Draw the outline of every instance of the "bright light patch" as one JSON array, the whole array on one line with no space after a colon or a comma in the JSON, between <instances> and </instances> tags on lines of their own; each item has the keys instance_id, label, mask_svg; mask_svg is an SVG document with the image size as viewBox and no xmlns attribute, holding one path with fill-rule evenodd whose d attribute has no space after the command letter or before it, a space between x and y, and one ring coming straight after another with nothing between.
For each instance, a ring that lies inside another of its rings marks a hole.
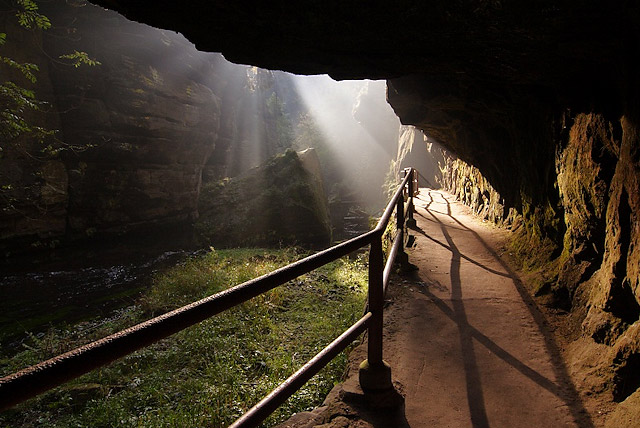
<instances>
[{"instance_id":1,"label":"bright light patch","mask_svg":"<svg viewBox=\"0 0 640 428\"><path fill-rule=\"evenodd\" d=\"M391 159L395 159L398 131L400 123L393 111L386 101L386 85L384 81L336 81L325 75L319 76L292 76L298 93L339 163L350 183L366 204L374 208L380 204L382 194L381 187Z\"/></svg>"}]
</instances>

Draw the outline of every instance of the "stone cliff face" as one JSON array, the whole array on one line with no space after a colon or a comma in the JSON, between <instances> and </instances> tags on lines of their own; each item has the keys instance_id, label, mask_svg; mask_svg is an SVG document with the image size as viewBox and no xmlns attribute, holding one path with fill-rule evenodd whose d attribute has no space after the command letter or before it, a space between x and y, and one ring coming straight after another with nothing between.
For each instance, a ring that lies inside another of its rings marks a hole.
<instances>
[{"instance_id":1,"label":"stone cliff face","mask_svg":"<svg viewBox=\"0 0 640 428\"><path fill-rule=\"evenodd\" d=\"M359 152L360 162L322 167L333 191L332 200L343 206L358 204L379 209L383 204L381 187L385 176L377 171L386 168L395 148L398 120L379 92L384 90L384 82L356 83L347 89L334 85L328 93L320 82L318 89L325 103L341 102L341 124L324 123L323 128L349 128L349 136L324 135L327 129L320 131L308 104L317 100L302 98L294 76L286 73L233 64L217 54L199 52L183 36L130 21L114 12L80 2L54 1L40 4L40 11L51 19L54 27L45 31L28 31L18 26L11 10L0 15L7 25L8 41L1 53L22 62L28 61L40 66L37 83L33 87L38 97L48 103L47 109L34 122L58 131L44 146L35 141L25 141L20 151L14 142L3 143L0 158L0 249L6 254L29 251L34 247L53 247L84 239L141 236L158 228L178 232L187 230L198 215L199 192L203 183L237 176L290 148L319 147L323 163L336 154L352 159ZM59 56L84 50L101 65L74 67L64 62ZM43 154L42 148L48 144L58 153ZM344 141L358 141L361 146L350 146ZM339 190L348 186L352 195ZM378 151L366 152L374 144ZM10 76L20 83L20 75Z\"/></svg>"},{"instance_id":2,"label":"stone cliff face","mask_svg":"<svg viewBox=\"0 0 640 428\"><path fill-rule=\"evenodd\" d=\"M494 223L508 226L512 225L517 210L513 209L508 210L505 208L504 201L501 196L493 187L477 168L468 164L463 161L445 153L442 161L440 165L442 177L441 180L442 187L457 197L456 198L472 208L475 214Z\"/></svg>"},{"instance_id":3,"label":"stone cliff face","mask_svg":"<svg viewBox=\"0 0 640 428\"><path fill-rule=\"evenodd\" d=\"M54 56L74 50L84 50L97 57L103 65L71 71L62 67L55 67L50 75L56 92L56 108L60 111L62 139L71 143L93 146L76 156L67 156L66 162L69 178L68 232L79 234L114 231L119 232L141 225L160 223L169 224L192 219L196 214L202 167L215 148L219 135L221 111L221 96L227 83L224 77L216 81L211 78L224 64L219 55L204 55L196 51L190 43L176 34L160 31L132 23L114 14L95 7L70 8L57 4L50 11L51 18L64 28L73 28L76 35L66 42L51 38L44 48Z\"/></svg>"},{"instance_id":4,"label":"stone cliff face","mask_svg":"<svg viewBox=\"0 0 640 428\"><path fill-rule=\"evenodd\" d=\"M584 339L594 343L592 365L612 375L606 384L616 400L640 400L637 393L640 340L638 333L639 267L640 162L639 157L640 96L637 59L640 54L640 5L633 2L606 2L601 0L521 2L468 0L424 2L414 1L379 2L365 7L359 2L319 3L253 2L231 3L195 1L186 9L177 2L163 2L162 8L143 1L96 0L100 4L119 10L130 18L181 31L201 49L221 52L234 61L304 73L328 73L341 78L383 77L388 79L388 99L403 123L415 125L475 170L460 163L450 162L449 188L494 219L513 218L517 223L519 247L523 253L549 255L536 263L554 268L538 294L550 293L552 303L571 310L583 324Z\"/></svg>"},{"instance_id":5,"label":"stone cliff face","mask_svg":"<svg viewBox=\"0 0 640 428\"><path fill-rule=\"evenodd\" d=\"M198 52L183 36L132 22L113 12L94 6L73 7L63 2L41 4L40 11L51 19L54 27L44 32L29 32L18 26L12 12L1 14L9 37L2 54L22 62L28 61L39 65L38 81L33 87L38 97L49 104L35 121L57 131L56 138L43 144L36 142L7 143L2 145L0 180L2 185L11 185L9 191L3 188L0 236L0 246L6 254L44 245L57 246L63 241L145 232L160 227L172 229L191 222L198 216L197 207L202 178L214 180L239 174L286 149L273 129L278 118L276 113L267 111L264 88L269 86L270 71L259 71L259 76L250 76L253 68L229 63L221 55ZM75 68L65 64L58 57L75 51L85 51L102 64ZM47 143L62 151L56 154L43 154L42 149ZM247 160L248 147L262 147ZM10 76L20 83L20 76Z\"/></svg>"},{"instance_id":6,"label":"stone cliff face","mask_svg":"<svg viewBox=\"0 0 640 428\"><path fill-rule=\"evenodd\" d=\"M57 123L51 128L58 129L56 147L70 148L49 159L33 162L24 172L23 183L35 174L40 177L41 189L28 203L37 207L28 216L18 212L15 216L25 227L8 227L1 238L41 240L88 236L109 232L121 233L137 226L158 223L172 224L195 216L202 166L214 148L218 134L220 114L220 98L214 91L218 89L203 80L202 74L216 68L220 56L199 54L186 40L174 34L131 23L116 14L92 6L75 8L55 3L42 10L56 26L50 32L42 35L42 46L33 43L34 63L42 65L36 90L39 97L47 94L42 87L50 84L49 109ZM85 51L102 63L98 66L74 69L55 59L74 50ZM26 31L16 28L9 36ZM52 206L57 217L51 219ZM38 147L31 147L33 153L38 153ZM10 162L10 154L3 161Z\"/></svg>"}]
</instances>

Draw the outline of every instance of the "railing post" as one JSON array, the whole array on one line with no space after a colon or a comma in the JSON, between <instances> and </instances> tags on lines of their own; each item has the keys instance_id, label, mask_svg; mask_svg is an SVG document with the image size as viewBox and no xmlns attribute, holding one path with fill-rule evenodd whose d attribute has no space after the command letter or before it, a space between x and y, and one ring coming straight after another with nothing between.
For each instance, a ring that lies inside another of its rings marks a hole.
<instances>
[{"instance_id":1,"label":"railing post","mask_svg":"<svg viewBox=\"0 0 640 428\"><path fill-rule=\"evenodd\" d=\"M396 408L404 402L403 398L394 388L391 376L391 368L383 359L383 312L384 308L383 277L384 264L381 239L383 235L379 235L371 243L369 257L369 309L372 315L368 325L368 352L367 359L360 364L359 373L360 386L374 407Z\"/></svg>"},{"instance_id":2,"label":"railing post","mask_svg":"<svg viewBox=\"0 0 640 428\"><path fill-rule=\"evenodd\" d=\"M412 168L405 168L405 177L407 173L411 176L408 181L408 197L409 203L406 215L407 215L407 227L416 227L416 222L413 215L414 213L414 209L413 198L416 192L415 184L414 181L416 177L416 171Z\"/></svg>"},{"instance_id":3,"label":"railing post","mask_svg":"<svg viewBox=\"0 0 640 428\"><path fill-rule=\"evenodd\" d=\"M406 271L411 270L409 261L407 253L405 251L405 223L404 202L404 198L399 198L396 204L396 226L398 237L400 240L400 247L396 256L396 262L399 264L402 271Z\"/></svg>"},{"instance_id":4,"label":"railing post","mask_svg":"<svg viewBox=\"0 0 640 428\"><path fill-rule=\"evenodd\" d=\"M368 350L368 362L371 367L377 367L383 365L382 351L383 343L382 335L383 331L383 308L384 304L383 287L383 271L384 265L381 238L375 238L371 244L369 258L369 285L368 289L369 303L369 307L373 317L369 323Z\"/></svg>"}]
</instances>

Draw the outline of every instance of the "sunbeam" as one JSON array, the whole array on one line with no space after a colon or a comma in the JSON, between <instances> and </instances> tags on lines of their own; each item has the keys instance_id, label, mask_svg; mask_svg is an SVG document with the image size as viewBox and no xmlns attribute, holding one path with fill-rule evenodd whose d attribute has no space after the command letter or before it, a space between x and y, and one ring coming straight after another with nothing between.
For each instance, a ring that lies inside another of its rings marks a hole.
<instances>
[{"instance_id":1,"label":"sunbeam","mask_svg":"<svg viewBox=\"0 0 640 428\"><path fill-rule=\"evenodd\" d=\"M385 92L385 81L335 81L325 75L321 76L291 76L297 91L310 115L342 170L345 178L367 208L373 211L380 209L384 203L382 188L384 176L391 160L395 158L398 134L400 123L390 106L386 103Z\"/></svg>"}]
</instances>

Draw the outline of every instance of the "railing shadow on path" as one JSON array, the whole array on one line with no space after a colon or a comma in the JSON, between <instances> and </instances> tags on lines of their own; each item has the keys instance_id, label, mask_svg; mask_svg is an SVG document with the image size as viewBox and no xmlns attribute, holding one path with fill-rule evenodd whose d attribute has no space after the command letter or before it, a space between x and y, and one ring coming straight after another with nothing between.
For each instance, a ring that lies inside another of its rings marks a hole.
<instances>
[{"instance_id":1,"label":"railing shadow on path","mask_svg":"<svg viewBox=\"0 0 640 428\"><path fill-rule=\"evenodd\" d=\"M463 300L461 281L460 266L462 256L445 225L427 208L427 212L433 216L434 220L438 223L448 245L444 246L451 252L450 270L452 314L458 326L461 352L462 353L466 384L468 405L473 428L488 428L489 424L485 404L484 395L473 343L473 332L468 320Z\"/></svg>"},{"instance_id":2,"label":"railing shadow on path","mask_svg":"<svg viewBox=\"0 0 640 428\"><path fill-rule=\"evenodd\" d=\"M429 297L444 314L458 324L466 374L469 405L474 428L488 427L482 391L469 385L469 381L479 380L471 338L475 339L490 351L524 375L562 400L567 406L575 422L580 426L586 428L594 428L594 424L585 408L573 383L570 378L563 361L560 350L553 337L546 327L544 316L539 310L519 277L483 239L477 232L462 223L452 215L449 201L442 193L429 190L429 200L423 208L433 217L433 221L438 223L448 245L428 236L422 229L412 228L451 252L451 296L453 309L425 288L421 292ZM548 352L557 382L550 380L528 366L494 342L488 337L468 323L462 300L462 293L460 279L460 261L461 257L494 274L510 278L514 286L535 322L544 339L545 348ZM446 215L466 231L470 232L475 238L498 263L506 273L496 271L486 267L461 254L447 230L450 226L445 225L432 211L431 206L434 202L432 192L438 194L446 204L447 212L439 214ZM466 349L472 351L467 354Z\"/></svg>"},{"instance_id":3,"label":"railing shadow on path","mask_svg":"<svg viewBox=\"0 0 640 428\"><path fill-rule=\"evenodd\" d=\"M460 254L460 257L477 266L483 269L496 275L508 278L511 278L508 273L498 271L488 267L463 254ZM422 229L418 227L413 227L412 230L417 232L433 242L443 247L450 251L452 251L451 247L448 245L430 236Z\"/></svg>"}]
</instances>

